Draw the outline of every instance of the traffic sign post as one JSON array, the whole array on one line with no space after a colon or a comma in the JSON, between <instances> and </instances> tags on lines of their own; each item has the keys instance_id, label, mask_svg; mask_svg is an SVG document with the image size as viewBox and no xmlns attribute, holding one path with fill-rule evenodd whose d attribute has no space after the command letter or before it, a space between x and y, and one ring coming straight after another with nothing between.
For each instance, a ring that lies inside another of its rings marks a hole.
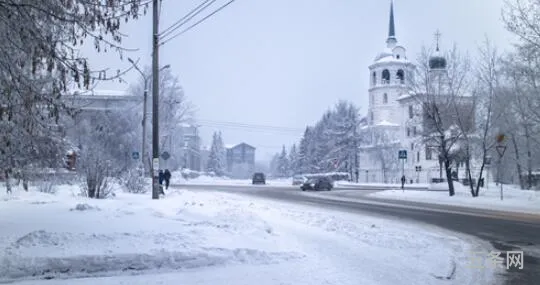
<instances>
[{"instance_id":1,"label":"traffic sign post","mask_svg":"<svg viewBox=\"0 0 540 285\"><path fill-rule=\"evenodd\" d=\"M399 150L398 153L398 159L401 160L402 164L402 180L404 176L404 165L407 158L407 150ZM402 189L404 192L404 186L402 181Z\"/></svg>"},{"instance_id":2,"label":"traffic sign post","mask_svg":"<svg viewBox=\"0 0 540 285\"><path fill-rule=\"evenodd\" d=\"M169 153L166 151L165 151L161 154L161 158L164 160L167 160L171 157Z\"/></svg>"},{"instance_id":3,"label":"traffic sign post","mask_svg":"<svg viewBox=\"0 0 540 285\"><path fill-rule=\"evenodd\" d=\"M506 136L502 133L501 133L496 136L496 140L497 146L496 144L496 149L499 156L498 162L498 166L497 175L498 179L497 180L500 185L500 199L503 200L503 185L501 177L501 169L502 159L504 155L506 148L507 148L506 143Z\"/></svg>"}]
</instances>

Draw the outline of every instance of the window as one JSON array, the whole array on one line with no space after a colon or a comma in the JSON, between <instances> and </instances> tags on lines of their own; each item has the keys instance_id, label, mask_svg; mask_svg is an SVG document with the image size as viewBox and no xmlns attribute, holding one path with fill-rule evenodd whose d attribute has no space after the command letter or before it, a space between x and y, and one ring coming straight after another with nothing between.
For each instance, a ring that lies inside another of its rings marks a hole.
<instances>
[{"instance_id":1,"label":"window","mask_svg":"<svg viewBox=\"0 0 540 285\"><path fill-rule=\"evenodd\" d=\"M405 74L403 70L401 69L399 69L396 74L396 76L400 84L404 84L405 78Z\"/></svg>"},{"instance_id":2,"label":"window","mask_svg":"<svg viewBox=\"0 0 540 285\"><path fill-rule=\"evenodd\" d=\"M418 150L417 155L417 162L420 162L420 153Z\"/></svg>"},{"instance_id":3,"label":"window","mask_svg":"<svg viewBox=\"0 0 540 285\"><path fill-rule=\"evenodd\" d=\"M373 72L372 77L372 84L375 85L376 85L377 79L376 72Z\"/></svg>"},{"instance_id":4,"label":"window","mask_svg":"<svg viewBox=\"0 0 540 285\"><path fill-rule=\"evenodd\" d=\"M371 123L372 122L374 121L374 117L373 112L370 112Z\"/></svg>"},{"instance_id":5,"label":"window","mask_svg":"<svg viewBox=\"0 0 540 285\"><path fill-rule=\"evenodd\" d=\"M388 97L387 93L384 93L383 96L383 104L387 104L388 102Z\"/></svg>"},{"instance_id":6,"label":"window","mask_svg":"<svg viewBox=\"0 0 540 285\"><path fill-rule=\"evenodd\" d=\"M413 136L416 136L417 134L416 126L414 126L413 129Z\"/></svg>"},{"instance_id":7,"label":"window","mask_svg":"<svg viewBox=\"0 0 540 285\"><path fill-rule=\"evenodd\" d=\"M432 160L432 149L430 147L426 146L425 153L426 151L426 160Z\"/></svg>"},{"instance_id":8,"label":"window","mask_svg":"<svg viewBox=\"0 0 540 285\"><path fill-rule=\"evenodd\" d=\"M413 106L411 105L410 104L408 109L409 111L409 118L411 118L411 120L414 116L413 110Z\"/></svg>"},{"instance_id":9,"label":"window","mask_svg":"<svg viewBox=\"0 0 540 285\"><path fill-rule=\"evenodd\" d=\"M414 143L411 143L410 147L411 151L414 150Z\"/></svg>"},{"instance_id":10,"label":"window","mask_svg":"<svg viewBox=\"0 0 540 285\"><path fill-rule=\"evenodd\" d=\"M400 55L399 54L395 56L397 57L395 58L400 59Z\"/></svg>"},{"instance_id":11,"label":"window","mask_svg":"<svg viewBox=\"0 0 540 285\"><path fill-rule=\"evenodd\" d=\"M407 137L410 137L410 128L408 128L406 129L407 133Z\"/></svg>"},{"instance_id":12,"label":"window","mask_svg":"<svg viewBox=\"0 0 540 285\"><path fill-rule=\"evenodd\" d=\"M384 69L386 70L383 70L382 75L382 84L389 84L390 82L390 73L388 69Z\"/></svg>"}]
</instances>

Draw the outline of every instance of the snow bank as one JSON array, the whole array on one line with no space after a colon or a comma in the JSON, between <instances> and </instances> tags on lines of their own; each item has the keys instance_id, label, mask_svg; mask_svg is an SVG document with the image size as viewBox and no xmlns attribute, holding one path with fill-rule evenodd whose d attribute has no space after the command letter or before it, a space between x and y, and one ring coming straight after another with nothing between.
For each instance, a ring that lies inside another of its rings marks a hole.
<instances>
[{"instance_id":1,"label":"snow bank","mask_svg":"<svg viewBox=\"0 0 540 285\"><path fill-rule=\"evenodd\" d=\"M450 197L448 194L448 188L445 183L435 184L436 189L445 191L413 191L389 190L371 193L371 197L414 201L448 205L462 206L495 210L510 211L540 214L540 191L521 190L517 187L513 185L503 185L503 201L500 200L500 186L491 183L488 188L480 188L480 196L473 198L470 192L470 188L459 183L454 183L456 196Z\"/></svg>"},{"instance_id":2,"label":"snow bank","mask_svg":"<svg viewBox=\"0 0 540 285\"><path fill-rule=\"evenodd\" d=\"M456 235L434 227L399 222L286 203L272 202L225 193L178 190L169 190L165 199L151 200L149 194L141 195L118 192L114 199L92 200L77 196L76 186L62 186L53 194L31 192L15 192L8 198L0 201L0 283L26 280L25 284L42 284L36 279L56 279L55 284L155 284L157 279L164 284L321 284L357 285L362 284L448 284L448 277L456 284L494 284L494 271L488 268L480 271L467 268L468 257L471 251L488 250L487 245L469 237ZM75 277L88 277L83 279L71 279Z\"/></svg>"}]
</instances>

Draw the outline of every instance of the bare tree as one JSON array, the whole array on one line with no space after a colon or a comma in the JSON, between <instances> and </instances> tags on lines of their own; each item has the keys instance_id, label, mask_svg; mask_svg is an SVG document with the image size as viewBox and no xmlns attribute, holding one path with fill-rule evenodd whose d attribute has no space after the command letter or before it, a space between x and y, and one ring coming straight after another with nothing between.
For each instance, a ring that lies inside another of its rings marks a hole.
<instances>
[{"instance_id":1,"label":"bare tree","mask_svg":"<svg viewBox=\"0 0 540 285\"><path fill-rule=\"evenodd\" d=\"M160 149L164 150L173 143L180 147L174 149L178 150L171 154L173 158L181 156L181 149L183 142L174 140L181 135L181 127L185 124L194 124L196 109L185 93L183 88L180 83L178 76L174 75L170 68L160 71L160 100L159 104L160 112L159 125L160 129L161 143ZM130 87L130 93L139 96L144 95L144 78L140 81ZM151 128L148 128L147 135L147 144L146 149L150 150L151 134ZM150 66L144 69L145 74L151 74ZM151 110L151 100L148 100L146 109ZM151 82L148 82L149 89L148 92L151 92ZM148 126L151 126L149 119L147 122ZM138 121L142 120L142 114L141 114Z\"/></svg>"},{"instance_id":2,"label":"bare tree","mask_svg":"<svg viewBox=\"0 0 540 285\"><path fill-rule=\"evenodd\" d=\"M470 155L472 150L475 157L479 157L479 168L476 187L473 183L469 183L471 194L474 198L478 196L485 169L489 159L489 155L493 150L495 146L495 135L501 130L496 128L501 116L501 111L494 113L496 101L504 91L501 85L501 59L497 50L486 37L483 45L478 49L479 57L475 66L476 81L474 94L473 109L476 113L476 128L475 132L469 134L468 129L463 129L464 125L460 118L458 121L467 142L467 177L469 181L473 181L472 173L470 165Z\"/></svg>"},{"instance_id":3,"label":"bare tree","mask_svg":"<svg viewBox=\"0 0 540 285\"><path fill-rule=\"evenodd\" d=\"M412 99L417 107L417 116L410 122L420 129L420 143L438 152L439 160L444 170L448 184L450 197L455 194L453 182L452 166L458 162L460 157L464 156L467 161L470 157L470 147L467 142L466 136L473 131L474 112L470 90L471 65L469 57L460 53L455 44L453 48L443 55L437 51L433 53L424 47L418 57L418 66L411 94Z\"/></svg>"},{"instance_id":4,"label":"bare tree","mask_svg":"<svg viewBox=\"0 0 540 285\"><path fill-rule=\"evenodd\" d=\"M372 130L372 145L374 146L373 153L374 158L380 163L380 167L383 183L389 183L388 176L393 174L395 176L399 171L399 162L396 158L398 151L400 150L399 143L392 139L387 131L383 129L378 129L376 130Z\"/></svg>"}]
</instances>

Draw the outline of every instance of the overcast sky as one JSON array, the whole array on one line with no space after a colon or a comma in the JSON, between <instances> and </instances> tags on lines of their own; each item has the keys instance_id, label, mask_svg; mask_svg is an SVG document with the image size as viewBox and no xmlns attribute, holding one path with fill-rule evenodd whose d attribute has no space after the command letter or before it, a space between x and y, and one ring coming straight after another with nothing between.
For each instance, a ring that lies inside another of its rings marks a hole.
<instances>
[{"instance_id":1,"label":"overcast sky","mask_svg":"<svg viewBox=\"0 0 540 285\"><path fill-rule=\"evenodd\" d=\"M388 29L390 0L237 0L197 27L163 45L160 51L160 65L170 64L172 73L178 75L188 97L198 108L197 117L200 121L203 143L208 146L213 131L221 129L226 144L244 142L257 147L257 160L266 160L284 144L289 145L298 141L306 125L315 123L325 111L341 99L350 100L360 107L362 114L366 114L368 103L368 66L385 45ZM449 47L455 42L460 48L473 54L486 35L501 49L508 49L512 39L500 19L503 0L394 0L396 35L399 43L407 48L408 58L414 60L422 45L434 45L434 32L439 29L442 34L441 48ZM126 48L139 49L125 54L131 58L140 58L142 65L151 63L151 4L147 16L124 26L123 30L128 36L123 43ZM203 0L162 0L161 31L169 26L199 4ZM113 53L102 55L87 51L94 69L109 67L113 70L127 68L130 64ZM127 89L127 84L106 82L99 85L99 89ZM133 72L123 78L128 82L138 80L140 74ZM228 1L218 0L203 16Z\"/></svg>"}]
</instances>

